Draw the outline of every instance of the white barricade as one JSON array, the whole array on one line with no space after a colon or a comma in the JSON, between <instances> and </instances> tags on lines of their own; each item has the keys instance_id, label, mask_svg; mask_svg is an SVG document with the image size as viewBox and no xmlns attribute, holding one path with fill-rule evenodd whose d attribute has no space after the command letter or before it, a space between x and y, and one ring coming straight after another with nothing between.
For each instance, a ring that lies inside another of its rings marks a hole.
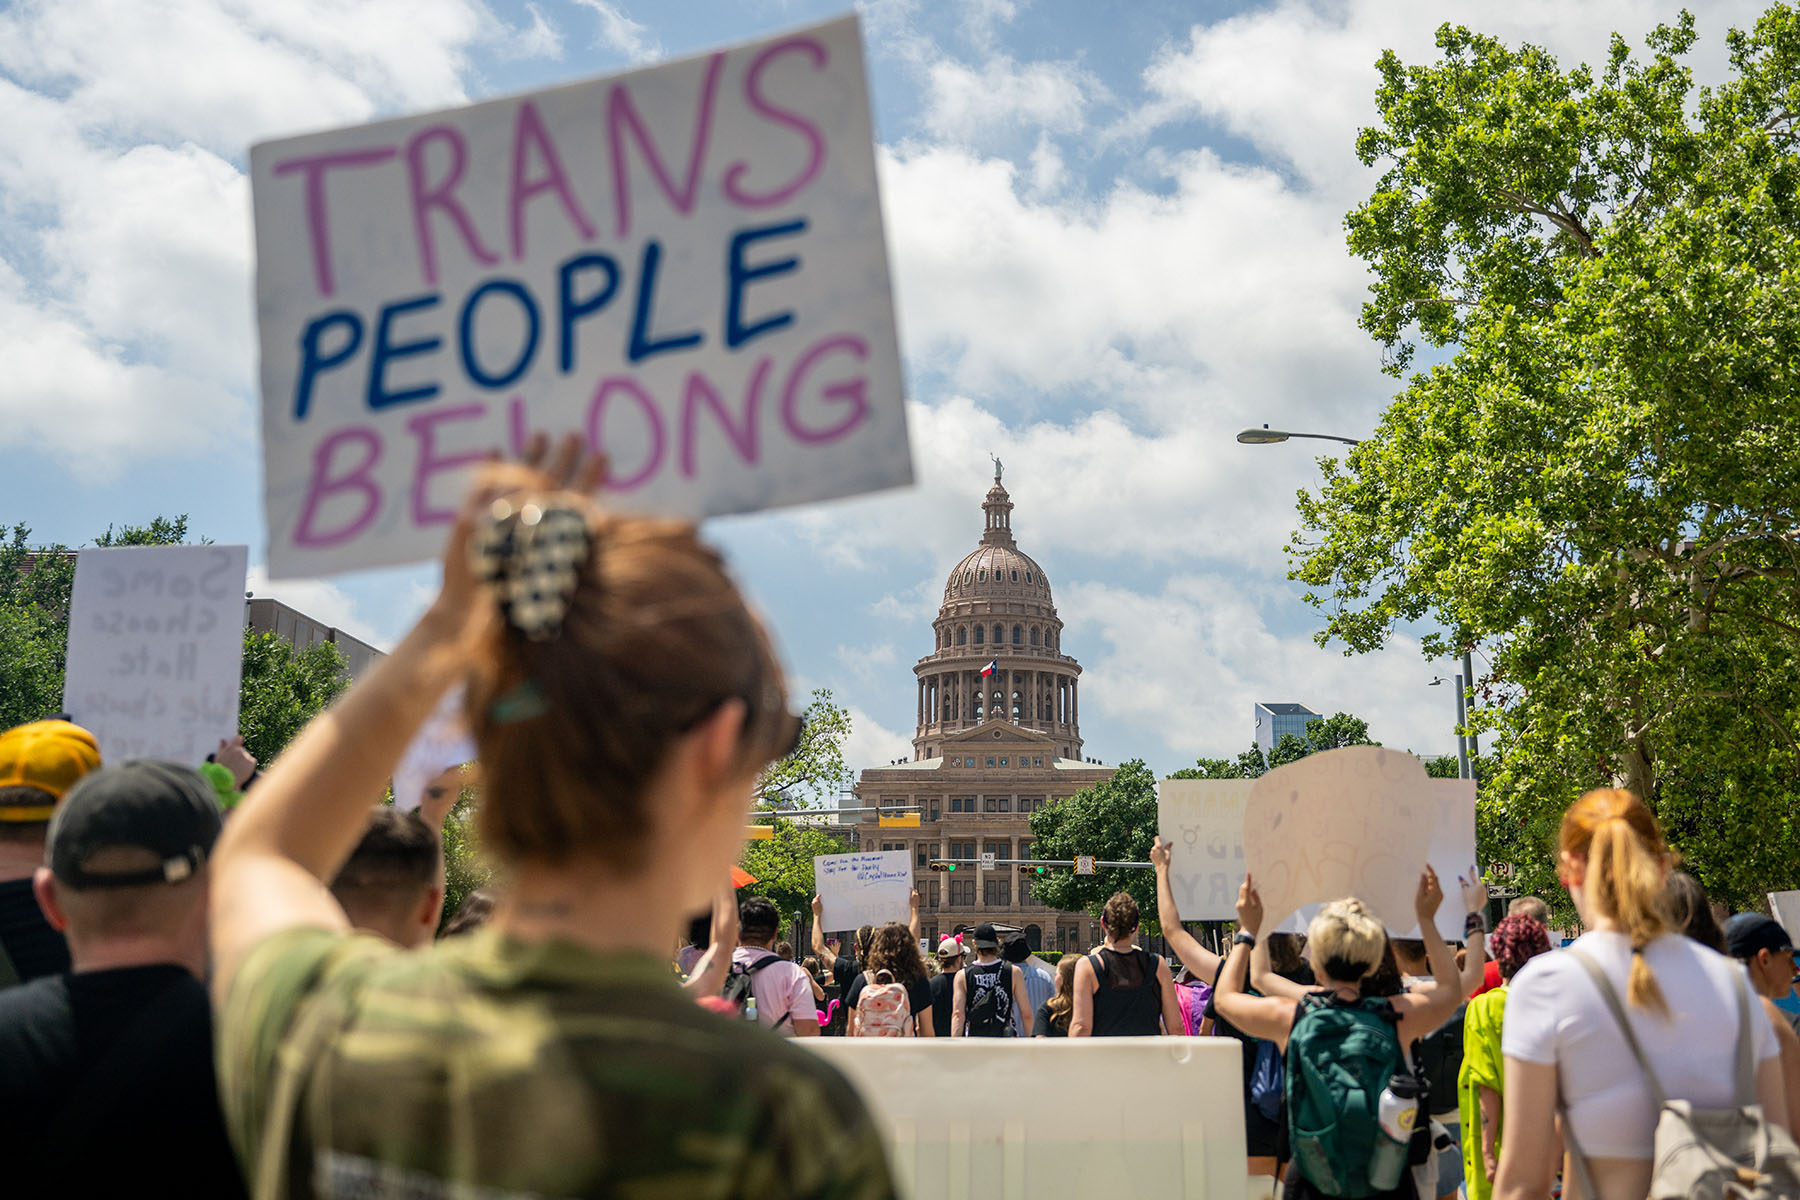
<instances>
[{"instance_id":1,"label":"white barricade","mask_svg":"<svg viewBox=\"0 0 1800 1200\"><path fill-rule=\"evenodd\" d=\"M1118 1196L1182 1197L1186 1200L1244 1200L1247 1188L1240 1046L1234 1038L1112 1038L1108 1039L944 1040L815 1038L794 1043L825 1058L846 1074L869 1106L884 1138L903 1200L1053 1200Z\"/></svg>"}]
</instances>

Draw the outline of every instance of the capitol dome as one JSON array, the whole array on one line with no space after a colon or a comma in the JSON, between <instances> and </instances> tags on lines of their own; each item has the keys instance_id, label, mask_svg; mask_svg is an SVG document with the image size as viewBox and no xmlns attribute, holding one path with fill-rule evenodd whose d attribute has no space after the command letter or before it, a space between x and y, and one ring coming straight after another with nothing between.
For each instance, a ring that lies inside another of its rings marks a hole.
<instances>
[{"instance_id":1,"label":"capitol dome","mask_svg":"<svg viewBox=\"0 0 1800 1200\"><path fill-rule=\"evenodd\" d=\"M1018 548L1011 527L1012 504L996 463L996 476L983 504L985 524L980 543L949 572L934 629L934 651L918 661L920 723L915 740L916 758L939 757L939 738L997 720L1040 731L1054 739L1060 757L1079 757L1077 693L1080 665L1061 651L1062 622L1057 614L1048 578L1037 562ZM985 676L981 670L991 664L995 669Z\"/></svg>"}]
</instances>

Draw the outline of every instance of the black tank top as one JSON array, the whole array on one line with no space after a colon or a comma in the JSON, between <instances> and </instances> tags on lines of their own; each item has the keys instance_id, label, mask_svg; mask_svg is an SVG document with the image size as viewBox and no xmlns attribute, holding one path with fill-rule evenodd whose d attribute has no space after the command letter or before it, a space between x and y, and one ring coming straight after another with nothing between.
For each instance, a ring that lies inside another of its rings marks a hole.
<instances>
[{"instance_id":1,"label":"black tank top","mask_svg":"<svg viewBox=\"0 0 1800 1200\"><path fill-rule=\"evenodd\" d=\"M1127 955L1103 947L1088 958L1099 983L1093 999L1093 1036L1153 1036L1161 1033L1161 995L1158 983L1155 957L1141 948L1135 948Z\"/></svg>"}]
</instances>

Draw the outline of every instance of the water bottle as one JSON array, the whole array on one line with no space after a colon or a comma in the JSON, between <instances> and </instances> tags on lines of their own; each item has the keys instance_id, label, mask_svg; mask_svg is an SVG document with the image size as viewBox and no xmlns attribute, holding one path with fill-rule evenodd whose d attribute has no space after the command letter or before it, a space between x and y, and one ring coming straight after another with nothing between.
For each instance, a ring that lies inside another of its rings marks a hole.
<instances>
[{"instance_id":1,"label":"water bottle","mask_svg":"<svg viewBox=\"0 0 1800 1200\"><path fill-rule=\"evenodd\" d=\"M746 998L744 1009L745 1019L754 1024L758 1019L757 1006L755 997L752 995Z\"/></svg>"},{"instance_id":2,"label":"water bottle","mask_svg":"<svg viewBox=\"0 0 1800 1200\"><path fill-rule=\"evenodd\" d=\"M1407 1163L1412 1135L1418 1112L1419 1086L1413 1075L1393 1075L1379 1099L1378 1118L1383 1137L1378 1138L1370 1163L1369 1184L1374 1191L1387 1191L1397 1187Z\"/></svg>"}]
</instances>

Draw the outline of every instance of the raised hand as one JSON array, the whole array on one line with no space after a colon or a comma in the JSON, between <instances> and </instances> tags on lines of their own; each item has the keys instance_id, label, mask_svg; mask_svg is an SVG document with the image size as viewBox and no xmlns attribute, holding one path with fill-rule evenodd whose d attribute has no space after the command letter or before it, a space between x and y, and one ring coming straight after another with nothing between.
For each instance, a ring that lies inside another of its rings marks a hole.
<instances>
[{"instance_id":1,"label":"raised hand","mask_svg":"<svg viewBox=\"0 0 1800 1200\"><path fill-rule=\"evenodd\" d=\"M1264 917L1263 903L1251 877L1247 873L1245 879L1241 885L1236 903L1237 918L1240 929L1254 936L1258 934Z\"/></svg>"},{"instance_id":2,"label":"raised hand","mask_svg":"<svg viewBox=\"0 0 1800 1200\"><path fill-rule=\"evenodd\" d=\"M1170 864L1172 857L1172 844L1166 841L1159 834L1155 839L1150 852L1150 859L1155 869L1159 873L1166 871Z\"/></svg>"},{"instance_id":3,"label":"raised hand","mask_svg":"<svg viewBox=\"0 0 1800 1200\"><path fill-rule=\"evenodd\" d=\"M1473 913L1483 912L1488 901L1488 889L1480 874L1478 867L1471 864L1467 876L1459 876L1458 880L1464 905L1466 911Z\"/></svg>"},{"instance_id":4,"label":"raised hand","mask_svg":"<svg viewBox=\"0 0 1800 1200\"><path fill-rule=\"evenodd\" d=\"M1434 869L1427 863L1422 873L1415 899L1415 911L1422 926L1430 923L1441 904L1444 897L1440 883Z\"/></svg>"}]
</instances>

